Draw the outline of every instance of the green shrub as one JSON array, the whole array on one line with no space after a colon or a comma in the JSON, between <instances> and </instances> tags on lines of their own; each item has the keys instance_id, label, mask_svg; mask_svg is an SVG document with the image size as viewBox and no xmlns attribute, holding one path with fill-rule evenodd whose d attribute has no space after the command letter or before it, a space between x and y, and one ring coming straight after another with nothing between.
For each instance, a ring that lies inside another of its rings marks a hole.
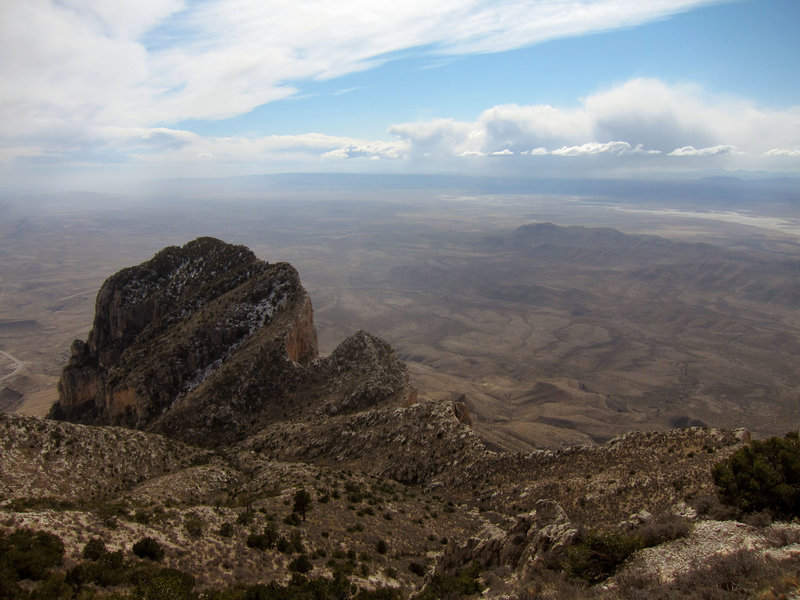
<instances>
[{"instance_id":1,"label":"green shrub","mask_svg":"<svg viewBox=\"0 0 800 600\"><path fill-rule=\"evenodd\" d=\"M274 523L268 523L260 534L254 532L249 535L246 540L247 546L261 550L265 550L273 548L279 540L279 535L276 527ZM281 536L281 539L285 540L286 539Z\"/></svg>"},{"instance_id":2,"label":"green shrub","mask_svg":"<svg viewBox=\"0 0 800 600\"><path fill-rule=\"evenodd\" d=\"M254 513L251 511L242 511L237 517L237 523L240 525L246 526L250 525L253 521L254 517Z\"/></svg>"},{"instance_id":3,"label":"green shrub","mask_svg":"<svg viewBox=\"0 0 800 600\"><path fill-rule=\"evenodd\" d=\"M197 600L198 596L193 591L195 582L192 576L173 569L162 569L154 576L148 573L144 580L138 583L130 595L131 600Z\"/></svg>"},{"instance_id":4,"label":"green shrub","mask_svg":"<svg viewBox=\"0 0 800 600\"><path fill-rule=\"evenodd\" d=\"M257 584L246 589L244 595L230 596L239 600L286 600L297 599L342 600L352 598L353 591L350 584L345 577L336 577L329 579L321 577L313 578L307 578L295 572L289 584L283 585L272 582L265 584ZM217 600L213 593L209 596L209 600ZM364 600L370 600L373 598L367 595ZM362 600L360 596L357 600Z\"/></svg>"},{"instance_id":5,"label":"green shrub","mask_svg":"<svg viewBox=\"0 0 800 600\"><path fill-rule=\"evenodd\" d=\"M399 600L403 597L400 591L392 588L379 588L374 590L359 590L357 594L353 598L356 600Z\"/></svg>"},{"instance_id":6,"label":"green shrub","mask_svg":"<svg viewBox=\"0 0 800 600\"><path fill-rule=\"evenodd\" d=\"M148 524L152 516L152 515L149 511L142 509L137 509L134 514L133 518L137 523L144 524Z\"/></svg>"},{"instance_id":7,"label":"green shrub","mask_svg":"<svg viewBox=\"0 0 800 600\"><path fill-rule=\"evenodd\" d=\"M164 555L164 551L156 540L150 537L145 537L136 542L133 546L132 550L135 555L141 558L147 558L157 562L161 561Z\"/></svg>"},{"instance_id":8,"label":"green shrub","mask_svg":"<svg viewBox=\"0 0 800 600\"><path fill-rule=\"evenodd\" d=\"M248 547L260 550L266 550L271 547L266 538L262 534L254 533L250 533L246 539L246 544Z\"/></svg>"},{"instance_id":9,"label":"green shrub","mask_svg":"<svg viewBox=\"0 0 800 600\"><path fill-rule=\"evenodd\" d=\"M120 550L113 552L107 552L101 557L99 562L108 567L112 569L117 569L122 568L125 561L124 558L124 554L122 550Z\"/></svg>"},{"instance_id":10,"label":"green shrub","mask_svg":"<svg viewBox=\"0 0 800 600\"><path fill-rule=\"evenodd\" d=\"M420 564L415 562L411 562L408 567L410 572L421 577L425 575L426 570L424 566Z\"/></svg>"},{"instance_id":11,"label":"green shrub","mask_svg":"<svg viewBox=\"0 0 800 600\"><path fill-rule=\"evenodd\" d=\"M79 589L83 585L90 583L105 587L122 585L125 582L128 574L124 566L124 561L120 560L119 562L112 565L107 564L105 558L110 555L122 557L122 552L116 553L107 553L98 561L81 563L72 568L67 574L67 580L75 589Z\"/></svg>"},{"instance_id":12,"label":"green shrub","mask_svg":"<svg viewBox=\"0 0 800 600\"><path fill-rule=\"evenodd\" d=\"M31 590L30 598L38 600L63 600L74 597L72 594L73 590L62 573L51 573L48 577L44 579Z\"/></svg>"},{"instance_id":13,"label":"green shrub","mask_svg":"<svg viewBox=\"0 0 800 600\"><path fill-rule=\"evenodd\" d=\"M377 541L376 546L376 550L379 554L384 555L388 552L388 547L386 543L383 539L381 539Z\"/></svg>"},{"instance_id":14,"label":"green shrub","mask_svg":"<svg viewBox=\"0 0 800 600\"><path fill-rule=\"evenodd\" d=\"M451 575L447 574L437 574L433 576L430 582L420 594L416 596L416 600L437 600L445 598L455 598L477 594L481 591L481 586L479 581L480 571L480 566L477 562L473 562L472 564L460 570L455 574Z\"/></svg>"},{"instance_id":15,"label":"green shrub","mask_svg":"<svg viewBox=\"0 0 800 600\"><path fill-rule=\"evenodd\" d=\"M186 529L190 536L194 538L198 538L202 536L204 523L201 517L196 514L192 513L187 516L187 517L184 523Z\"/></svg>"},{"instance_id":16,"label":"green shrub","mask_svg":"<svg viewBox=\"0 0 800 600\"><path fill-rule=\"evenodd\" d=\"M300 530L295 530L291 532L289 540L289 546L288 551L296 553L304 553L305 551L302 536Z\"/></svg>"},{"instance_id":17,"label":"green shrub","mask_svg":"<svg viewBox=\"0 0 800 600\"><path fill-rule=\"evenodd\" d=\"M289 570L294 572L303 573L307 573L313 569L313 565L305 554L300 554L291 561L288 566Z\"/></svg>"},{"instance_id":18,"label":"green shrub","mask_svg":"<svg viewBox=\"0 0 800 600\"><path fill-rule=\"evenodd\" d=\"M219 527L218 534L222 537L232 537L234 533L234 528L233 524L229 522L225 522Z\"/></svg>"},{"instance_id":19,"label":"green shrub","mask_svg":"<svg viewBox=\"0 0 800 600\"><path fill-rule=\"evenodd\" d=\"M39 580L46 578L51 568L63 564L64 546L58 537L48 532L37 532L27 529L19 529L9 534L0 538L0 571L6 574L15 581L24 579Z\"/></svg>"},{"instance_id":20,"label":"green shrub","mask_svg":"<svg viewBox=\"0 0 800 600\"><path fill-rule=\"evenodd\" d=\"M651 520L638 527L635 531L635 535L641 537L645 547L652 547L673 540L685 537L691 532L691 523L684 518L680 516L668 513L664 513L656 516Z\"/></svg>"},{"instance_id":21,"label":"green shrub","mask_svg":"<svg viewBox=\"0 0 800 600\"><path fill-rule=\"evenodd\" d=\"M783 438L772 437L762 441L755 441L737 451L726 460L716 465L713 470L713 476L722 501L746 512L756 512L767 510L782 518L791 518L800 515L800 432L791 432Z\"/></svg>"},{"instance_id":22,"label":"green shrub","mask_svg":"<svg viewBox=\"0 0 800 600\"><path fill-rule=\"evenodd\" d=\"M283 519L283 523L287 525L294 526L300 525L301 521L300 517L296 512L292 512Z\"/></svg>"},{"instance_id":23,"label":"green shrub","mask_svg":"<svg viewBox=\"0 0 800 600\"><path fill-rule=\"evenodd\" d=\"M82 554L83 558L96 561L101 559L106 553L106 548L103 540L97 538L93 538L85 545Z\"/></svg>"},{"instance_id":24,"label":"green shrub","mask_svg":"<svg viewBox=\"0 0 800 600\"><path fill-rule=\"evenodd\" d=\"M311 495L303 488L298 489L293 496L293 514L297 513L301 515L303 521L306 521L306 512L310 509L312 502Z\"/></svg>"},{"instance_id":25,"label":"green shrub","mask_svg":"<svg viewBox=\"0 0 800 600\"><path fill-rule=\"evenodd\" d=\"M331 568L335 577L344 578L348 577L354 573L356 567L356 563L350 560L340 563L335 561Z\"/></svg>"},{"instance_id":26,"label":"green shrub","mask_svg":"<svg viewBox=\"0 0 800 600\"><path fill-rule=\"evenodd\" d=\"M567 556L563 564L565 572L570 576L581 579L590 584L598 583L613 575L616 570L631 554L644 547L644 540L639 536L633 536L613 531L591 531L583 541L567 549Z\"/></svg>"}]
</instances>

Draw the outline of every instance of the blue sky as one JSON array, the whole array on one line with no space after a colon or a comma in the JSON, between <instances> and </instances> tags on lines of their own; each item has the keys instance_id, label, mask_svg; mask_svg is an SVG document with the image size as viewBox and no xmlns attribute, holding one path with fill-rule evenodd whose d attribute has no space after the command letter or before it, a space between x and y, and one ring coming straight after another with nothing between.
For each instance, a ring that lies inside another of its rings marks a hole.
<instances>
[{"instance_id":1,"label":"blue sky","mask_svg":"<svg viewBox=\"0 0 800 600\"><path fill-rule=\"evenodd\" d=\"M512 2L477 0L388 2L356 0L253 1L243 0L146 0L112 3L95 0L29 0L0 7L1 74L7 83L0 92L0 182L5 190L34 190L46 184L99 191L169 177L218 177L275 172L466 173L547 177L675 178L724 173L797 176L800 172L800 35L800 3L795 0L704 1L694 0L523 0Z\"/></svg>"},{"instance_id":2,"label":"blue sky","mask_svg":"<svg viewBox=\"0 0 800 600\"><path fill-rule=\"evenodd\" d=\"M265 105L239 117L228 120L180 123L196 131L214 135L251 132L289 134L308 128L336 135L384 136L388 124L435 117L450 117L467 121L492 105L513 103L576 106L581 97L636 77L655 77L670 83L702 82L708 89L752 99L761 105L785 109L800 104L800 64L792 55L800 50L797 32L800 15L798 2L764 1L710 5L637 27L559 39L508 52L450 57L437 55L434 49L411 52L378 68L327 81L306 81L299 96ZM789 18L794 12L798 21Z\"/></svg>"}]
</instances>

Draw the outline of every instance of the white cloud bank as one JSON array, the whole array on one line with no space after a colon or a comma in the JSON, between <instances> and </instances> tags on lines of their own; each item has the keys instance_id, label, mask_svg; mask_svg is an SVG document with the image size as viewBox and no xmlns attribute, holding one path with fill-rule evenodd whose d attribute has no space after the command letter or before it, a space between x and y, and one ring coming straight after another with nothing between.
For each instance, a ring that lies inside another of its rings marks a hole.
<instances>
[{"instance_id":1,"label":"white cloud bank","mask_svg":"<svg viewBox=\"0 0 800 600\"><path fill-rule=\"evenodd\" d=\"M663 169L722 168L769 168L770 159L792 159L800 157L796 144L800 136L800 108L778 111L758 108L744 101L709 96L696 86L670 86L656 79L638 78L585 98L578 108L562 109L546 105L531 106L503 105L486 110L475 121L465 122L442 119L391 126L390 132L406 145L408 159L437 157L443 161L453 158L471 159L502 154L526 159L528 163L517 163L520 169L542 157L560 157L561 163L546 163L572 169L580 159L597 160L604 157L623 169L634 164L639 168ZM800 173L800 163L785 160L772 166ZM565 167L567 159L574 161L570 167Z\"/></svg>"},{"instance_id":2,"label":"white cloud bank","mask_svg":"<svg viewBox=\"0 0 800 600\"><path fill-rule=\"evenodd\" d=\"M367 159L389 163L405 170L429 172L509 173L540 175L623 175L635 172L647 176L678 172L743 169L800 173L800 149L792 145L800 136L800 109L769 111L737 100L711 97L694 86L669 86L656 79L636 79L585 98L577 108L563 109L546 105L530 106L504 105L487 109L473 121L438 119L393 125L389 128L390 140L370 140L311 133L289 136L210 138L164 128L118 130L120 147L138 147L136 158L144 164L188 167L202 157L205 171L210 161L223 170L224 165L264 165L270 161L285 164L292 161L312 169L350 169Z\"/></svg>"}]
</instances>

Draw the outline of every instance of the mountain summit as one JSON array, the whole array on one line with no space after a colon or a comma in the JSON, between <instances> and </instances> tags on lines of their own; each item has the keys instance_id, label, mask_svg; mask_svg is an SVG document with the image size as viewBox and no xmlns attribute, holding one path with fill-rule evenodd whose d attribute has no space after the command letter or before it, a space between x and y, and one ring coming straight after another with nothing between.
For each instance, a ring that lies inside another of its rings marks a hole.
<instances>
[{"instance_id":1,"label":"mountain summit","mask_svg":"<svg viewBox=\"0 0 800 600\"><path fill-rule=\"evenodd\" d=\"M54 418L82 423L120 425L167 434L188 441L204 444L241 439L255 428L277 421L301 418L318 409L333 415L405 398L411 394L407 372L389 345L361 331L345 341L327 358L319 359L311 302L294 268L286 263L271 264L257 258L249 249L206 237L197 239L181 247L166 247L145 263L122 270L108 279L98 292L94 322L87 341L76 340L72 345L72 355L59 380L59 399L50 412Z\"/></svg>"}]
</instances>

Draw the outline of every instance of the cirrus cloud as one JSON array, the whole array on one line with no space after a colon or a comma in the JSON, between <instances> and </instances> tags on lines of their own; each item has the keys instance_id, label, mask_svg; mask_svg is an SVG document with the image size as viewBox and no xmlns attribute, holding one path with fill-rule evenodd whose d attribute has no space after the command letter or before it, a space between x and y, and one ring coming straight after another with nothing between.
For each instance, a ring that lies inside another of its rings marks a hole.
<instances>
[{"instance_id":1,"label":"cirrus cloud","mask_svg":"<svg viewBox=\"0 0 800 600\"><path fill-rule=\"evenodd\" d=\"M399 4L358 0L324 0L260 2L249 0L142 0L136 3L101 0L28 0L5 3L0 21L0 75L7 84L0 93L0 159L6 179L16 176L15 165L60 162L64 167L126 163L173 170L180 175L206 174L213 164L217 174L268 171L289 166L292 170L337 168L346 164L368 164L379 159L409 170L459 169L491 173L502 168L527 173L534 166L574 170L591 167L607 172L630 167L657 169L738 168L799 170L800 107L773 111L744 100L714 96L697 86L666 83L654 78L635 78L598 91L570 106L504 104L489 107L471 121L442 117L387 125L387 140L300 130L292 135L270 135L263 131L235 135L195 133L186 122L215 120L244 115L265 104L301 94L307 84L373 68L407 52L441 59L444 55L499 52L556 38L633 26L723 0L521 0L514 2L475 0L408 1Z\"/></svg>"},{"instance_id":2,"label":"cirrus cloud","mask_svg":"<svg viewBox=\"0 0 800 600\"><path fill-rule=\"evenodd\" d=\"M710 0L655 0L645 3L635 0L524 0L498 3L487 0L442 0L434 4L421 0L393 3L356 0L309 0L305 2L257 2L250 0L207 0L199 3L180 0L143 0L136 2L110 2L106 0L29 0L4 3L0 29L0 76L6 84L0 94L0 147L30 155L23 147L44 148L49 155L68 154L76 137L92 143L95 130L112 127L162 127L190 119L219 119L245 114L261 105L296 94L306 81L329 79L375 67L403 51L420 48L437 55L503 51L565 36L637 25L706 4Z\"/></svg>"}]
</instances>

